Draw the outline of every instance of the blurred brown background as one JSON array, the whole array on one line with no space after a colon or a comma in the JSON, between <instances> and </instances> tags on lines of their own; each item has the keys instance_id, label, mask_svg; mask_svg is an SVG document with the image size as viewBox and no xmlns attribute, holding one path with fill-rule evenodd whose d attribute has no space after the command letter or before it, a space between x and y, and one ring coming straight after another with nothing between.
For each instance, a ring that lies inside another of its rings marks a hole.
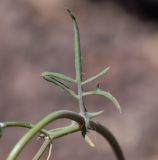
<instances>
[{"instance_id":1,"label":"blurred brown background","mask_svg":"<svg viewBox=\"0 0 158 160\"><path fill-rule=\"evenodd\" d=\"M157 53L158 49L158 35L157 12L150 8L141 9L143 2L149 7L148 0L135 1L125 0L116 1L96 0L82 0L78 1L68 0L9 0L1 0L0 3L0 102L0 121L8 121L15 120L28 121L35 123L49 113L61 109L68 109L78 111L77 103L62 90L44 81L39 75L44 71L52 71L61 72L74 77L74 57L72 23L65 10L66 7L70 8L75 14L78 20L81 36L83 66L86 78L96 73L107 66L111 67L110 72L104 77L99 79L102 88L112 93L119 101L122 107L123 113L119 114L109 101L101 97L87 97L86 102L87 108L92 111L96 111L105 110L105 113L96 120L101 122L110 129L118 140L125 154L127 160L158 160L158 124L157 126L158 102L157 98L158 92L158 57ZM84 143L79 133L62 138L54 142L52 159L92 159L90 160L103 159L111 160L115 159L112 151L107 142L97 135L93 133L92 138L96 144L96 148L91 148ZM0 141L0 160L4 160L11 149L17 141L26 131L25 129L10 128L4 131L3 137ZM33 143L30 144L19 158L25 160L31 159L41 143L35 139ZM62 126L65 121L60 121L51 127ZM156 7L158 1L151 1L152 5ZM86 87L89 89L99 81L97 81Z\"/></svg>"}]
</instances>

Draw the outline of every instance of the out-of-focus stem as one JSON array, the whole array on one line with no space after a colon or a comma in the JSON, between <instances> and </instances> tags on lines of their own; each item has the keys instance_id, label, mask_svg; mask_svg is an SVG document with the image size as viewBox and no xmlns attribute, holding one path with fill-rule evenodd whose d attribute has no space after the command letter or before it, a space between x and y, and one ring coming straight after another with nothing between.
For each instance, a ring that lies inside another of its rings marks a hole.
<instances>
[{"instance_id":1,"label":"out-of-focus stem","mask_svg":"<svg viewBox=\"0 0 158 160\"><path fill-rule=\"evenodd\" d=\"M117 160L125 160L125 158L122 151L120 146L116 139L110 131L104 126L98 123L96 123L92 121L90 121L90 127L91 127L90 129L95 131L99 133L101 135L108 141L116 156Z\"/></svg>"}]
</instances>

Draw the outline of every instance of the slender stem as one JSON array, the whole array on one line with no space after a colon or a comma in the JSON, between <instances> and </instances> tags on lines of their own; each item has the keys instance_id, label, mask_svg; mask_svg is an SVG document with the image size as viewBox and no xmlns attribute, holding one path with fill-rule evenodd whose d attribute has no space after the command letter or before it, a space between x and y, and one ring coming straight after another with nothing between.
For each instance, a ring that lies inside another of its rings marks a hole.
<instances>
[{"instance_id":1,"label":"slender stem","mask_svg":"<svg viewBox=\"0 0 158 160\"><path fill-rule=\"evenodd\" d=\"M49 150L48 155L46 160L50 160L52 151L52 143L50 143L49 146Z\"/></svg>"},{"instance_id":2,"label":"slender stem","mask_svg":"<svg viewBox=\"0 0 158 160\"><path fill-rule=\"evenodd\" d=\"M81 58L81 54L80 41L80 37L78 25L76 21L76 18L75 17L69 9L67 9L68 12L73 22L75 38L75 64L76 74L76 78L78 81L82 81L82 71Z\"/></svg>"},{"instance_id":3,"label":"slender stem","mask_svg":"<svg viewBox=\"0 0 158 160\"><path fill-rule=\"evenodd\" d=\"M63 74L54 72L44 72L40 75L43 77L48 77L46 76L53 78L55 78L67 81L67 82L76 83L75 79L72 78Z\"/></svg>"},{"instance_id":4,"label":"slender stem","mask_svg":"<svg viewBox=\"0 0 158 160\"><path fill-rule=\"evenodd\" d=\"M50 137L54 139L56 139L64 136L78 131L82 129L81 128L78 124L74 124L67 127L64 127L64 128L58 131L50 133Z\"/></svg>"},{"instance_id":5,"label":"slender stem","mask_svg":"<svg viewBox=\"0 0 158 160\"><path fill-rule=\"evenodd\" d=\"M62 111L57 111L50 114L45 117L40 121L31 129L24 135L14 147L8 157L7 160L15 160L20 153L29 141L43 128L48 124L53 121L61 118L67 118L75 121L82 125L84 125L85 122L84 121L83 117L78 114L77 113L65 110L60 110Z\"/></svg>"},{"instance_id":6,"label":"slender stem","mask_svg":"<svg viewBox=\"0 0 158 160\"><path fill-rule=\"evenodd\" d=\"M125 160L123 153L120 146L119 145L117 141L110 131L104 126L101 125L101 124L93 122L94 121L90 121L90 127L91 127L90 129L94 131L95 131L101 135L108 141L116 156L117 160ZM79 125L75 124L77 125L71 125L66 127L60 128L61 129L55 131L50 134L51 139L54 139L62 137L68 134L69 134L79 131L80 129ZM46 140L40 149L39 153L37 153L36 157L42 158L41 157L48 146L50 142L49 139L47 142ZM37 158L35 159L35 158L32 160L38 160Z\"/></svg>"},{"instance_id":7,"label":"slender stem","mask_svg":"<svg viewBox=\"0 0 158 160\"><path fill-rule=\"evenodd\" d=\"M63 83L54 78L52 78L48 76L44 76L43 78L48 81L53 83L60 87L64 90L71 96L72 96L77 99L78 99L78 98L74 91L73 91L67 86Z\"/></svg>"},{"instance_id":8,"label":"slender stem","mask_svg":"<svg viewBox=\"0 0 158 160\"><path fill-rule=\"evenodd\" d=\"M62 118L68 118L78 122L78 123L82 125L84 124L84 120L81 116L76 113L70 111L62 110L63 111L58 111L50 114L44 118L25 134L21 139L16 145L11 152L8 157L7 160L15 160L25 146L33 137L36 134L44 127L49 123L57 119ZM119 145L114 137L111 133L111 132L106 129L106 128L99 124L93 123L95 122L90 121L90 125L92 130L94 130L105 137L106 138L113 149L115 153L118 160L125 160L125 159ZM70 125L72 126L64 127L64 128L59 130L59 131L52 132L50 135L50 138L52 139L58 138L71 133L81 130L80 126L78 125ZM46 144L45 147L47 146Z\"/></svg>"},{"instance_id":9,"label":"slender stem","mask_svg":"<svg viewBox=\"0 0 158 160\"><path fill-rule=\"evenodd\" d=\"M84 105L82 93L83 92L82 83L82 70L81 55L80 41L80 37L79 28L75 17L69 9L67 9L68 12L73 22L74 29L75 39L75 63L76 77L78 92L78 99L79 103L80 113L85 116L87 110L86 109Z\"/></svg>"},{"instance_id":10,"label":"slender stem","mask_svg":"<svg viewBox=\"0 0 158 160\"><path fill-rule=\"evenodd\" d=\"M107 68L106 68L97 74L90 78L82 82L82 85L86 84L95 80L101 76L107 73L107 71L111 68L109 67Z\"/></svg>"},{"instance_id":11,"label":"slender stem","mask_svg":"<svg viewBox=\"0 0 158 160\"><path fill-rule=\"evenodd\" d=\"M115 138L109 130L104 126L98 123L96 123L92 121L90 121L90 127L91 127L90 129L95 131L102 135L109 143L114 152L116 156L117 160L125 160L125 158L122 151L120 146L116 139Z\"/></svg>"},{"instance_id":12,"label":"slender stem","mask_svg":"<svg viewBox=\"0 0 158 160\"><path fill-rule=\"evenodd\" d=\"M114 97L108 92L104 91L99 88L99 89L91 91L84 92L83 95L83 96L94 95L98 95L103 96L109 99L110 101L111 99L111 101L118 110L121 114L122 113L120 105L115 97Z\"/></svg>"},{"instance_id":13,"label":"slender stem","mask_svg":"<svg viewBox=\"0 0 158 160\"><path fill-rule=\"evenodd\" d=\"M42 156L46 149L50 143L50 140L48 139L46 140L45 140L36 154L33 158L32 160L39 160Z\"/></svg>"},{"instance_id":14,"label":"slender stem","mask_svg":"<svg viewBox=\"0 0 158 160\"><path fill-rule=\"evenodd\" d=\"M25 122L17 121L14 121L10 122L2 122L3 124L3 130L4 128L15 127L21 127L28 128L32 128L36 125L31 124L33 123ZM42 129L41 131L40 129L40 132L47 136L49 135L48 131L46 129Z\"/></svg>"},{"instance_id":15,"label":"slender stem","mask_svg":"<svg viewBox=\"0 0 158 160\"><path fill-rule=\"evenodd\" d=\"M50 139L52 140L62 137L66 135L71 134L75 132L80 131L81 128L80 127L78 124L74 124L72 125L58 129L54 129L56 130L50 132L49 135L50 133ZM44 152L50 143L50 142L49 138L48 140L45 140L41 147L34 157L34 159L32 160L39 160L39 158L41 158Z\"/></svg>"}]
</instances>

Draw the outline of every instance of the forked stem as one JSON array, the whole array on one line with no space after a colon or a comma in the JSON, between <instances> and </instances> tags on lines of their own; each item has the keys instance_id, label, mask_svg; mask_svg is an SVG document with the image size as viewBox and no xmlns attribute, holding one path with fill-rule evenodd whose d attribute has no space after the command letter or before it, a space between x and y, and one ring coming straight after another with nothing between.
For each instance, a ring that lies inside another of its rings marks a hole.
<instances>
[{"instance_id":1,"label":"forked stem","mask_svg":"<svg viewBox=\"0 0 158 160\"><path fill-rule=\"evenodd\" d=\"M51 140L64 136L68 134L73 133L78 131L82 131L83 136L86 137L87 135L87 130L89 129L94 130L100 134L105 138L106 138L109 143L113 149L116 156L118 160L125 160L125 159L122 152L120 147L113 135L105 128L102 125L94 123L91 119L96 116L100 115L103 112L93 113L88 113L86 108L84 104L84 100L83 97L87 95L92 95L96 94L104 96L111 100L116 106L120 111L120 107L116 99L109 93L102 90L98 87L94 90L93 91L85 92L84 91L82 86L98 78L104 74L110 69L108 68L107 68L90 78L85 81L83 81L82 74L81 51L80 44L80 37L78 25L75 17L69 9L67 9L68 12L73 22L74 31L75 37L75 63L76 79L66 76L64 74L53 72L44 72L42 75L44 79L55 84L63 89L72 96L76 99L78 100L80 110L80 114L74 112L63 110L58 111L50 114L45 117L39 122L35 125L33 126L32 124L28 123L24 124L19 122L18 126L24 127L31 128L21 139L15 146L9 155L7 159L8 160L15 160L26 145L38 132L42 132L43 134L48 136L47 142L46 140L34 157L33 160L39 160L42 155L47 147L51 142ZM67 118L77 122L78 123L65 127L51 131L46 131L48 130L42 129L49 123L62 118ZM73 83L77 83L77 94L71 90L68 86L61 82L60 80L68 81L69 82ZM5 123L10 127L16 125L18 125L14 123ZM2 130L3 126L0 126L0 134ZM50 154L49 153L48 159L50 158ZM89 138L88 141L90 141Z\"/></svg>"}]
</instances>

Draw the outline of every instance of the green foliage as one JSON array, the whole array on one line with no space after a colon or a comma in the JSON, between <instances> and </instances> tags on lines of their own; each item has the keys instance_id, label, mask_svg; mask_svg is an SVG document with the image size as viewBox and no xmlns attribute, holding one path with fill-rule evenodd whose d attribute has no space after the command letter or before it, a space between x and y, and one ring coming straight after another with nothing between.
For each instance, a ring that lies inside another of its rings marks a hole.
<instances>
[{"instance_id":1,"label":"green foliage","mask_svg":"<svg viewBox=\"0 0 158 160\"><path fill-rule=\"evenodd\" d=\"M83 89L83 85L87 84L93 81L107 73L109 71L110 67L108 67L103 70L102 71L86 80L83 80L82 73L81 55L80 42L80 36L77 22L75 17L69 9L67 11L72 19L74 27L75 41L75 63L76 79L72 78L60 73L50 72L44 72L42 73L42 77L46 80L60 87L65 90L65 91L76 99L80 102L83 102L78 104L80 105L79 106L81 114L85 115L85 113L82 113L82 107L84 106L84 102L83 97L89 95L100 95L105 97L112 101L116 108L121 112L121 108L118 102L110 93L103 90L97 84L97 86L94 90L86 92ZM71 83L75 83L78 87L78 93L76 96L76 93L70 88L60 81L60 80L64 80ZM85 112L87 111L86 107L84 110L83 108L83 112Z\"/></svg>"},{"instance_id":2,"label":"green foliage","mask_svg":"<svg viewBox=\"0 0 158 160\"><path fill-rule=\"evenodd\" d=\"M1 137L3 129L9 127L22 127L29 128L29 130L17 143L12 150L8 156L7 160L15 160L30 140L40 132L39 139L43 139L43 144L33 158L33 160L38 160L41 158L47 147L49 147L49 152L47 160L49 160L51 155L52 149L52 142L56 139L69 134L79 131L81 131L82 135L85 140L91 147L95 146L94 144L88 135L88 130L94 130L100 134L105 138L106 138L109 143L114 151L118 160L124 160L124 157L119 145L114 137L108 129L99 124L94 123L92 120L94 117L98 116L103 113L103 111L95 112L88 112L88 111L84 103L85 96L92 95L96 95L103 96L111 101L117 109L121 112L121 108L118 102L109 92L105 91L100 88L99 84L93 89L89 91L84 91L83 86L93 81L102 76L108 72L110 68L108 67L103 70L97 74L91 77L86 80L83 80L82 73L81 55L80 42L80 37L78 25L75 17L69 9L67 10L72 20L74 29L75 45L75 67L76 77L72 78L63 74L54 72L43 72L41 75L45 80L54 84L63 89L67 93L78 101L80 112L76 113L71 111L64 110L60 110L49 114L41 120L35 125L27 122L4 122L0 123L0 137ZM52 122L62 118L66 118L72 120L72 124L65 127L48 130L44 129L46 125ZM77 93L64 83L65 81L70 83L76 84L77 88Z\"/></svg>"}]
</instances>

